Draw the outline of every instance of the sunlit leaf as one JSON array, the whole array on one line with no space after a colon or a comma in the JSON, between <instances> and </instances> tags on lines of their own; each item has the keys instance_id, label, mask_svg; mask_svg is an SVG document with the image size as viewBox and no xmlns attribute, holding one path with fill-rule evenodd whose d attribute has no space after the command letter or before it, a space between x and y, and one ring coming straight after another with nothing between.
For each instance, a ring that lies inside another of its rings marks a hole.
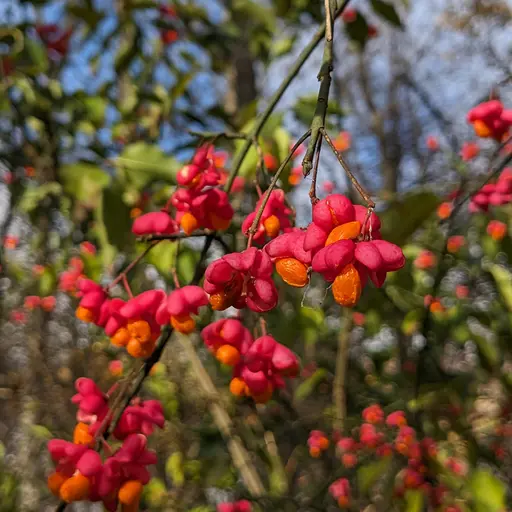
<instances>
[{"instance_id":1,"label":"sunlit leaf","mask_svg":"<svg viewBox=\"0 0 512 512\"><path fill-rule=\"evenodd\" d=\"M389 468L391 464L392 457L388 456L360 467L357 471L357 476L358 488L362 493L366 494L377 481L381 477L384 475Z\"/></svg>"},{"instance_id":2,"label":"sunlit leaf","mask_svg":"<svg viewBox=\"0 0 512 512\"><path fill-rule=\"evenodd\" d=\"M384 212L379 213L382 223L382 227L381 231L384 239L399 245L403 245L408 239L436 209L440 202L439 198L435 194L428 192L413 192L400 199L392 201L388 207Z\"/></svg>"},{"instance_id":3,"label":"sunlit leaf","mask_svg":"<svg viewBox=\"0 0 512 512\"><path fill-rule=\"evenodd\" d=\"M469 486L471 490L475 508L475 512L500 512L506 509L505 499L506 491L506 485L496 477L489 471L484 469L476 469L473 473L470 479Z\"/></svg>"},{"instance_id":4,"label":"sunlit leaf","mask_svg":"<svg viewBox=\"0 0 512 512\"><path fill-rule=\"evenodd\" d=\"M512 311L512 273L502 266L497 264L490 264L487 268L494 278L498 289L502 297L504 302L510 311Z\"/></svg>"},{"instance_id":5,"label":"sunlit leaf","mask_svg":"<svg viewBox=\"0 0 512 512\"><path fill-rule=\"evenodd\" d=\"M69 194L89 207L94 207L98 202L102 190L110 184L111 178L105 171L96 165L83 162L76 162L78 163L63 165L60 170L60 176L62 179L65 192Z\"/></svg>"}]
</instances>

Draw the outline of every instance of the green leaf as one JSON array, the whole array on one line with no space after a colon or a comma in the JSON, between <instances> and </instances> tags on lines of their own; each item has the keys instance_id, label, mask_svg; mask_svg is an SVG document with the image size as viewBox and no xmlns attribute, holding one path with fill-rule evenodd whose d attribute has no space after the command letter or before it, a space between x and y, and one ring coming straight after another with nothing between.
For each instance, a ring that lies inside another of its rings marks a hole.
<instances>
[{"instance_id":1,"label":"green leaf","mask_svg":"<svg viewBox=\"0 0 512 512\"><path fill-rule=\"evenodd\" d=\"M435 194L428 192L414 192L407 195L401 199L392 201L387 209L383 212L379 214L383 226L381 230L384 239L389 241L398 245L403 245L408 239L436 209L440 202L439 198Z\"/></svg>"},{"instance_id":2,"label":"green leaf","mask_svg":"<svg viewBox=\"0 0 512 512\"><path fill-rule=\"evenodd\" d=\"M86 22L91 28L95 28L98 23L104 18L104 14L96 11L90 8L74 5L68 5L67 9L69 13L78 18Z\"/></svg>"},{"instance_id":3,"label":"green leaf","mask_svg":"<svg viewBox=\"0 0 512 512\"><path fill-rule=\"evenodd\" d=\"M154 477L148 483L144 488L143 495L146 502L147 500L147 504L154 508L158 507L162 507L165 503L167 494L167 490L165 484L161 479Z\"/></svg>"},{"instance_id":4,"label":"green leaf","mask_svg":"<svg viewBox=\"0 0 512 512\"><path fill-rule=\"evenodd\" d=\"M199 252L193 250L188 248L181 248L177 261L177 272L180 283L187 283L191 282L194 276L195 271L196 267L199 262L200 258Z\"/></svg>"},{"instance_id":5,"label":"green leaf","mask_svg":"<svg viewBox=\"0 0 512 512\"><path fill-rule=\"evenodd\" d=\"M390 468L392 457L388 456L360 467L357 471L357 476L358 488L360 492L366 494L377 481Z\"/></svg>"},{"instance_id":6,"label":"green leaf","mask_svg":"<svg viewBox=\"0 0 512 512\"><path fill-rule=\"evenodd\" d=\"M319 368L308 378L301 383L296 389L294 395L294 400L299 401L304 400L313 394L317 386L324 380L325 380L328 374L327 369Z\"/></svg>"},{"instance_id":7,"label":"green leaf","mask_svg":"<svg viewBox=\"0 0 512 512\"><path fill-rule=\"evenodd\" d=\"M123 202L120 187L109 187L103 191L103 220L107 233L109 242L114 245L121 251L135 238L131 232L132 220L130 216L130 208Z\"/></svg>"},{"instance_id":8,"label":"green leaf","mask_svg":"<svg viewBox=\"0 0 512 512\"><path fill-rule=\"evenodd\" d=\"M48 428L42 425L32 425L31 428L32 433L34 437L40 440L47 440L52 439L53 435L52 434Z\"/></svg>"},{"instance_id":9,"label":"green leaf","mask_svg":"<svg viewBox=\"0 0 512 512\"><path fill-rule=\"evenodd\" d=\"M104 124L106 108L108 103L106 99L97 95L92 97L84 98L83 101L86 111L88 120L95 126L101 126Z\"/></svg>"},{"instance_id":10,"label":"green leaf","mask_svg":"<svg viewBox=\"0 0 512 512\"><path fill-rule=\"evenodd\" d=\"M174 183L176 174L181 165L174 158L166 156L157 145L151 145L144 142L136 142L125 147L116 160L118 168L124 170L130 182L138 188L143 188L152 181L159 179Z\"/></svg>"},{"instance_id":11,"label":"green leaf","mask_svg":"<svg viewBox=\"0 0 512 512\"><path fill-rule=\"evenodd\" d=\"M281 39L277 41L273 44L272 50L272 54L273 58L277 58L289 53L292 49L296 39L295 37L286 37L288 38Z\"/></svg>"},{"instance_id":12,"label":"green leaf","mask_svg":"<svg viewBox=\"0 0 512 512\"><path fill-rule=\"evenodd\" d=\"M477 346L480 356L485 360L485 366L491 369L496 368L500 361L499 353L498 348L496 344L493 340L489 340L482 336L473 333L472 338L475 342Z\"/></svg>"},{"instance_id":13,"label":"green leaf","mask_svg":"<svg viewBox=\"0 0 512 512\"><path fill-rule=\"evenodd\" d=\"M274 133L274 140L276 144L277 148L277 156L280 164L287 156L290 152L290 147L291 139L288 131L281 127L278 127Z\"/></svg>"},{"instance_id":14,"label":"green leaf","mask_svg":"<svg viewBox=\"0 0 512 512\"><path fill-rule=\"evenodd\" d=\"M176 262L176 255L178 247L178 243L171 241L162 241L155 247L151 249L146 258L147 262L155 266L160 273L164 276L169 276L172 269Z\"/></svg>"},{"instance_id":15,"label":"green leaf","mask_svg":"<svg viewBox=\"0 0 512 512\"><path fill-rule=\"evenodd\" d=\"M192 81L196 75L196 71L195 70L188 73L181 75L176 83L172 88L170 92L170 100L175 101L183 95Z\"/></svg>"},{"instance_id":16,"label":"green leaf","mask_svg":"<svg viewBox=\"0 0 512 512\"><path fill-rule=\"evenodd\" d=\"M371 4L375 12L383 18L395 26L401 28L403 27L400 18L397 13L394 6L391 4L382 0L371 0Z\"/></svg>"},{"instance_id":17,"label":"green leaf","mask_svg":"<svg viewBox=\"0 0 512 512\"><path fill-rule=\"evenodd\" d=\"M48 56L46 49L41 43L31 38L25 38L24 43L24 50L21 54L28 57L29 64L32 72L37 73L43 73L47 71L49 65Z\"/></svg>"},{"instance_id":18,"label":"green leaf","mask_svg":"<svg viewBox=\"0 0 512 512\"><path fill-rule=\"evenodd\" d=\"M502 266L495 264L489 264L486 268L492 275L496 283L498 289L509 311L512 311L512 273Z\"/></svg>"},{"instance_id":19,"label":"green leaf","mask_svg":"<svg viewBox=\"0 0 512 512\"><path fill-rule=\"evenodd\" d=\"M56 182L49 182L35 187L29 187L25 188L18 204L20 210L26 213L30 213L38 207L40 202L50 195L59 196L62 192L62 188L60 184Z\"/></svg>"},{"instance_id":20,"label":"green leaf","mask_svg":"<svg viewBox=\"0 0 512 512\"><path fill-rule=\"evenodd\" d=\"M111 180L110 176L101 168L93 164L82 162L78 162L73 164L68 164L61 167L60 174L62 179L65 192L72 196L90 208L94 208L98 203L98 201L101 196L101 191L109 185Z\"/></svg>"},{"instance_id":21,"label":"green leaf","mask_svg":"<svg viewBox=\"0 0 512 512\"><path fill-rule=\"evenodd\" d=\"M505 510L506 506L505 500L506 490L505 484L493 475L490 471L482 469L477 469L472 474L469 485L473 495L474 507L475 512L499 512Z\"/></svg>"},{"instance_id":22,"label":"green leaf","mask_svg":"<svg viewBox=\"0 0 512 512\"><path fill-rule=\"evenodd\" d=\"M417 490L407 490L405 494L405 512L422 512L424 504L424 496L425 496L424 492Z\"/></svg>"},{"instance_id":23,"label":"green leaf","mask_svg":"<svg viewBox=\"0 0 512 512\"><path fill-rule=\"evenodd\" d=\"M51 295L54 291L56 286L57 279L54 271L52 267L46 267L39 279L39 294L43 297Z\"/></svg>"},{"instance_id":24,"label":"green leaf","mask_svg":"<svg viewBox=\"0 0 512 512\"><path fill-rule=\"evenodd\" d=\"M172 481L175 487L182 487L185 481L185 477L183 469L183 454L180 452L175 452L168 458L165 465L165 469L166 473Z\"/></svg>"},{"instance_id":25,"label":"green leaf","mask_svg":"<svg viewBox=\"0 0 512 512\"><path fill-rule=\"evenodd\" d=\"M385 291L388 296L397 307L402 311L407 312L413 309L423 306L423 299L418 295L410 291L404 289L400 287L392 285L385 286Z\"/></svg>"}]
</instances>

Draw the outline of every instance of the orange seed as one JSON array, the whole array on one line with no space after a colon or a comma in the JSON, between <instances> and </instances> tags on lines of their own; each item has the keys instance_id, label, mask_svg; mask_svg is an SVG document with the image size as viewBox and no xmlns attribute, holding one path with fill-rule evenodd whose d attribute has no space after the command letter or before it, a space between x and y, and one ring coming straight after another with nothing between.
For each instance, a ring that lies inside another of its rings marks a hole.
<instances>
[{"instance_id":1,"label":"orange seed","mask_svg":"<svg viewBox=\"0 0 512 512\"><path fill-rule=\"evenodd\" d=\"M219 361L223 364L230 366L235 366L240 360L240 352L236 348L231 345L226 344L219 347L216 353L216 357L218 361Z\"/></svg>"},{"instance_id":2,"label":"orange seed","mask_svg":"<svg viewBox=\"0 0 512 512\"><path fill-rule=\"evenodd\" d=\"M77 474L68 479L64 482L60 488L60 496L63 501L70 503L77 501L81 501L87 498L89 490L90 484L89 479L78 472Z\"/></svg>"},{"instance_id":3,"label":"orange seed","mask_svg":"<svg viewBox=\"0 0 512 512\"><path fill-rule=\"evenodd\" d=\"M289 286L299 287L304 287L309 281L308 268L305 264L294 258L283 258L276 261L276 271Z\"/></svg>"},{"instance_id":4,"label":"orange seed","mask_svg":"<svg viewBox=\"0 0 512 512\"><path fill-rule=\"evenodd\" d=\"M325 244L327 246L341 240L354 239L360 234L361 224L359 221L353 221L351 222L345 223L336 227L331 231Z\"/></svg>"},{"instance_id":5,"label":"orange seed","mask_svg":"<svg viewBox=\"0 0 512 512\"><path fill-rule=\"evenodd\" d=\"M355 267L349 263L335 279L332 287L332 291L335 301L339 304L345 307L353 307L358 301L361 294L361 282L359 274Z\"/></svg>"}]
</instances>

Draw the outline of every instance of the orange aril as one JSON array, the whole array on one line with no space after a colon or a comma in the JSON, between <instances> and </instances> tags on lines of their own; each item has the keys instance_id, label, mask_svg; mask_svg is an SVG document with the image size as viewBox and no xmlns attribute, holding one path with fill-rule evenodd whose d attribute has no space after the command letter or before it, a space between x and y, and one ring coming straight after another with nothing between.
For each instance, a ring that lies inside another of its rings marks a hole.
<instances>
[{"instance_id":1,"label":"orange aril","mask_svg":"<svg viewBox=\"0 0 512 512\"><path fill-rule=\"evenodd\" d=\"M88 309L81 306L80 305L77 309L75 314L77 318L84 322L90 323L93 322L95 317L94 312Z\"/></svg>"},{"instance_id":2,"label":"orange aril","mask_svg":"<svg viewBox=\"0 0 512 512\"><path fill-rule=\"evenodd\" d=\"M142 492L143 486L141 482L136 480L131 480L123 484L119 491L118 496L119 502L124 505L129 505L138 502Z\"/></svg>"},{"instance_id":3,"label":"orange aril","mask_svg":"<svg viewBox=\"0 0 512 512\"><path fill-rule=\"evenodd\" d=\"M340 496L338 499L338 505L342 508L346 508L349 506L350 502L349 497L345 496Z\"/></svg>"},{"instance_id":4,"label":"orange aril","mask_svg":"<svg viewBox=\"0 0 512 512\"><path fill-rule=\"evenodd\" d=\"M245 383L242 379L236 377L231 380L229 388L231 393L236 396L242 396L246 395L247 387Z\"/></svg>"},{"instance_id":5,"label":"orange aril","mask_svg":"<svg viewBox=\"0 0 512 512\"><path fill-rule=\"evenodd\" d=\"M83 445L89 445L94 441L93 436L89 432L89 427L86 423L79 422L75 427L73 434L73 443Z\"/></svg>"},{"instance_id":6,"label":"orange aril","mask_svg":"<svg viewBox=\"0 0 512 512\"><path fill-rule=\"evenodd\" d=\"M325 244L327 246L332 244L341 240L354 239L360 234L361 227L361 223L358 221L353 221L351 222L345 223L336 227L331 231Z\"/></svg>"},{"instance_id":7,"label":"orange aril","mask_svg":"<svg viewBox=\"0 0 512 512\"><path fill-rule=\"evenodd\" d=\"M473 123L473 127L476 135L482 138L486 138L491 137L492 133L492 132L485 122L481 120L477 120Z\"/></svg>"},{"instance_id":8,"label":"orange aril","mask_svg":"<svg viewBox=\"0 0 512 512\"><path fill-rule=\"evenodd\" d=\"M226 365L231 366L235 366L240 360L240 353L237 348L236 348L231 345L223 345L217 350L216 355L217 360Z\"/></svg>"},{"instance_id":9,"label":"orange aril","mask_svg":"<svg viewBox=\"0 0 512 512\"><path fill-rule=\"evenodd\" d=\"M55 496L60 497L60 489L64 483L68 478L62 474L58 472L53 472L55 473L50 474L47 480L47 484L49 489Z\"/></svg>"},{"instance_id":10,"label":"orange aril","mask_svg":"<svg viewBox=\"0 0 512 512\"><path fill-rule=\"evenodd\" d=\"M151 328L148 322L141 320L134 320L127 323L127 329L132 339L136 339L139 343L144 344L150 341L152 337Z\"/></svg>"},{"instance_id":11,"label":"orange aril","mask_svg":"<svg viewBox=\"0 0 512 512\"><path fill-rule=\"evenodd\" d=\"M299 184L301 180L301 177L302 176L293 174L289 176L288 181L290 185L295 186Z\"/></svg>"},{"instance_id":12,"label":"orange aril","mask_svg":"<svg viewBox=\"0 0 512 512\"><path fill-rule=\"evenodd\" d=\"M199 227L199 223L195 216L188 212L186 212L183 216L180 221L180 224L184 232L188 235L189 235Z\"/></svg>"},{"instance_id":13,"label":"orange aril","mask_svg":"<svg viewBox=\"0 0 512 512\"><path fill-rule=\"evenodd\" d=\"M123 347L127 345L131 338L131 336L127 328L123 327L119 329L115 332L115 333L110 339L112 344L116 346Z\"/></svg>"},{"instance_id":14,"label":"orange aril","mask_svg":"<svg viewBox=\"0 0 512 512\"><path fill-rule=\"evenodd\" d=\"M321 450L326 450L329 446L330 443L328 438L324 437L321 437L319 440L318 445Z\"/></svg>"},{"instance_id":15,"label":"orange aril","mask_svg":"<svg viewBox=\"0 0 512 512\"><path fill-rule=\"evenodd\" d=\"M298 287L304 287L309 281L308 268L305 264L294 258L283 258L276 261L276 270L277 272L285 282L291 286Z\"/></svg>"},{"instance_id":16,"label":"orange aril","mask_svg":"<svg viewBox=\"0 0 512 512\"><path fill-rule=\"evenodd\" d=\"M346 307L353 307L358 301L361 294L362 287L361 286L361 280L358 272L352 264L345 266L340 275L337 276L332 286L332 291L335 301L339 304Z\"/></svg>"},{"instance_id":17,"label":"orange aril","mask_svg":"<svg viewBox=\"0 0 512 512\"><path fill-rule=\"evenodd\" d=\"M77 501L81 501L87 498L89 490L90 484L89 479L78 472L77 474L68 479L64 482L60 488L60 496L63 501L70 503Z\"/></svg>"},{"instance_id":18,"label":"orange aril","mask_svg":"<svg viewBox=\"0 0 512 512\"><path fill-rule=\"evenodd\" d=\"M309 450L311 457L315 458L319 458L321 454L321 449L318 447L311 447Z\"/></svg>"},{"instance_id":19,"label":"orange aril","mask_svg":"<svg viewBox=\"0 0 512 512\"><path fill-rule=\"evenodd\" d=\"M265 230L266 233L268 237L272 238L276 237L279 233L281 228L280 222L278 217L274 215L272 215L266 219L263 223Z\"/></svg>"},{"instance_id":20,"label":"orange aril","mask_svg":"<svg viewBox=\"0 0 512 512\"><path fill-rule=\"evenodd\" d=\"M171 325L175 330L184 334L189 334L194 331L195 327L195 323L194 319L189 316L191 315L185 315L183 316L171 316L170 321Z\"/></svg>"},{"instance_id":21,"label":"orange aril","mask_svg":"<svg viewBox=\"0 0 512 512\"><path fill-rule=\"evenodd\" d=\"M127 352L133 357L135 358L139 358L143 357L143 348L139 341L133 338L131 338L126 347Z\"/></svg>"}]
</instances>

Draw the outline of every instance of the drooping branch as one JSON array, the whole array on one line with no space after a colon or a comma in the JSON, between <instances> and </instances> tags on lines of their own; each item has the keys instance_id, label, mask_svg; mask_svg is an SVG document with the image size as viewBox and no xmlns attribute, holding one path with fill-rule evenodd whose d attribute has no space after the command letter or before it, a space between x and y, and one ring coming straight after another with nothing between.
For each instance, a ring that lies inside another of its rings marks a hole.
<instances>
[{"instance_id":1,"label":"drooping branch","mask_svg":"<svg viewBox=\"0 0 512 512\"><path fill-rule=\"evenodd\" d=\"M272 181L269 187L266 191L260 206L257 212L249 231L248 247L250 247L252 242L253 237L257 230L257 227L261 219L263 212L272 192L276 185L279 179L281 174L299 147L311 134L311 130L308 130L294 145L286 158L285 158L276 172Z\"/></svg>"},{"instance_id":2,"label":"drooping branch","mask_svg":"<svg viewBox=\"0 0 512 512\"><path fill-rule=\"evenodd\" d=\"M330 147L332 151L343 168L353 185L364 200L367 204L368 208L375 208L375 203L371 199L369 195L360 184L351 171L348 165L345 161L340 153L336 149L333 142L328 134L325 129L321 128L320 132Z\"/></svg>"},{"instance_id":3,"label":"drooping branch","mask_svg":"<svg viewBox=\"0 0 512 512\"><path fill-rule=\"evenodd\" d=\"M230 417L223 406L218 392L208 373L201 362L189 337L185 335L178 334L180 342L193 368L195 377L202 391L208 400L209 404L209 409L215 423L225 440L234 464L241 476L245 485L252 496L261 496L265 494L265 489L248 453L239 437L235 432L233 424Z\"/></svg>"}]
</instances>

